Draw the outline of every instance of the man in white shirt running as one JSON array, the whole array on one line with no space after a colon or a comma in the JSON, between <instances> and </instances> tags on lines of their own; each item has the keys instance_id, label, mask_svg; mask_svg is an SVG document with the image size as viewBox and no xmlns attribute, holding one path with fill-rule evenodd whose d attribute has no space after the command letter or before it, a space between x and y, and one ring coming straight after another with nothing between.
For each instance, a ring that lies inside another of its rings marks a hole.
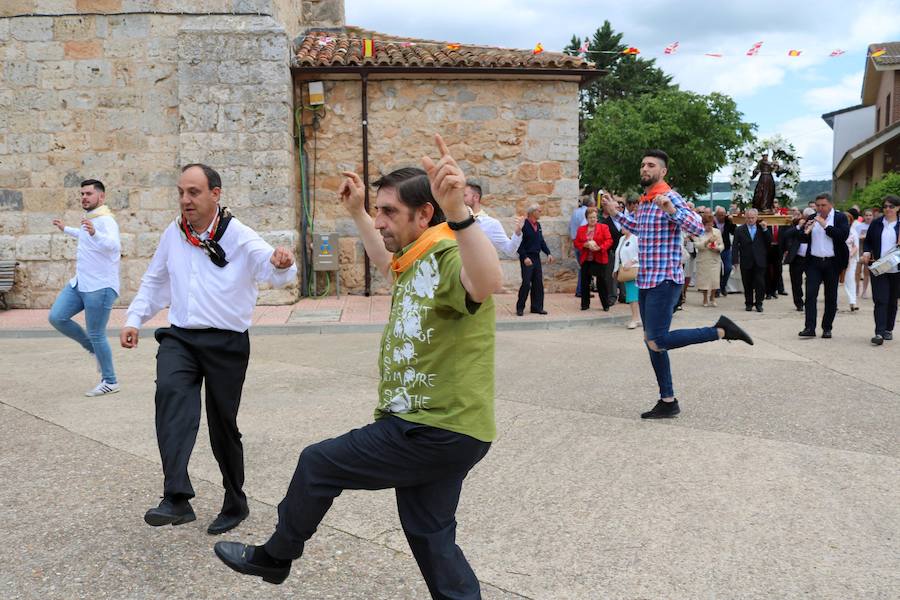
<instances>
[{"instance_id":1,"label":"man in white shirt running","mask_svg":"<svg viewBox=\"0 0 900 600\"><path fill-rule=\"evenodd\" d=\"M156 389L156 429L164 476L164 496L159 506L148 510L143 519L151 526L187 524L196 518L189 501L194 495L187 468L199 426L201 384L205 384L207 416L211 447L223 475L224 499L222 510L206 531L218 535L236 527L249 514L248 504L242 489L244 481L243 449L236 421L250 351L248 331L258 293L257 281L282 286L297 280L292 253L283 246L273 250L257 233L233 217L227 208L220 206L221 177L214 169L200 163L185 166L177 183L181 214L165 229L136 296L129 307L126 325L119 334L123 348L137 347L140 326L168 305L170 326L156 330L155 337L158 343Z\"/></svg>"},{"instance_id":2,"label":"man in white shirt running","mask_svg":"<svg viewBox=\"0 0 900 600\"><path fill-rule=\"evenodd\" d=\"M522 239L522 228L525 216L516 216L515 231L511 238L507 237L505 230L499 220L487 214L481 204L482 188L477 182L467 181L464 193L464 202L472 211L479 226L485 233L498 252L506 255L511 258L517 256L517 251Z\"/></svg>"},{"instance_id":3,"label":"man in white shirt running","mask_svg":"<svg viewBox=\"0 0 900 600\"><path fill-rule=\"evenodd\" d=\"M110 210L105 204L105 186L99 180L89 179L81 183L81 205L85 212L79 228L65 226L62 220L56 218L51 222L64 233L78 239L76 266L76 274L64 287L53 304L48 319L51 325L63 334L77 342L95 358L101 375L100 383L84 395L91 397L119 392L119 387L113 365L111 349L107 339L106 329L111 309L119 294L120 237L118 225ZM85 311L86 332L72 317Z\"/></svg>"}]
</instances>

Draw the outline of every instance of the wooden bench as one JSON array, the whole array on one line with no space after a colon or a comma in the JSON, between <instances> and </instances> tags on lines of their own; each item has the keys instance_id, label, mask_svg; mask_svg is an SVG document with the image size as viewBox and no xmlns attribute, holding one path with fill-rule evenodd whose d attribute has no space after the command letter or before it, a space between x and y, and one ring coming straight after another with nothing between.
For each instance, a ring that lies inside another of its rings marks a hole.
<instances>
[{"instance_id":1,"label":"wooden bench","mask_svg":"<svg viewBox=\"0 0 900 600\"><path fill-rule=\"evenodd\" d=\"M7 310L8 306L5 295L11 290L15 282L15 270L18 264L15 260L0 260L0 304L3 310Z\"/></svg>"}]
</instances>

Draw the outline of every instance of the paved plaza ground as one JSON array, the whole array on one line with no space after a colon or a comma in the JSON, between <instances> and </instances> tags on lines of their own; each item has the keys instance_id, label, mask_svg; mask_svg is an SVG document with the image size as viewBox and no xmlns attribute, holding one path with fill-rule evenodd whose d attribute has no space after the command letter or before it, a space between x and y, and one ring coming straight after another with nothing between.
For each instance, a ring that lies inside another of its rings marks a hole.
<instances>
[{"instance_id":1,"label":"paved plaza ground","mask_svg":"<svg viewBox=\"0 0 900 600\"><path fill-rule=\"evenodd\" d=\"M675 421L643 422L637 416L655 402L656 390L640 331L625 330L623 308L578 314L576 298L553 297L549 317L502 315L497 340L497 442L466 480L459 511L459 541L480 579L485 599L826 599L897 598L900 578L900 340L872 348L871 300L863 300L861 312L838 314L832 340L796 338L803 321L787 297L766 304L766 313L745 313L741 296L723 298L718 309L703 309L692 292L687 309L676 316L676 327L710 325L721 311L747 327L757 345L711 343L672 352L675 387L684 412ZM235 531L215 539L204 532L220 506L222 487L203 422L191 465L198 521L179 527L150 528L141 520L145 509L158 504L162 481L153 423L155 342L147 329L136 351L113 350L122 392L109 397L84 398L97 379L92 361L74 343L46 330L40 310L0 312L0 482L0 513L6 557L0 578L0 598L69 599L231 598L386 599L428 598L400 528L392 492L346 492L339 498L282 587L232 573L211 552L216 539L262 542L272 532L279 503L303 446L371 421L376 395L377 324L383 300L368 300L368 318L343 323L341 314L320 318L334 327L315 329L315 318L284 309L281 322L258 322L239 421L244 435L250 518Z\"/></svg>"}]
</instances>

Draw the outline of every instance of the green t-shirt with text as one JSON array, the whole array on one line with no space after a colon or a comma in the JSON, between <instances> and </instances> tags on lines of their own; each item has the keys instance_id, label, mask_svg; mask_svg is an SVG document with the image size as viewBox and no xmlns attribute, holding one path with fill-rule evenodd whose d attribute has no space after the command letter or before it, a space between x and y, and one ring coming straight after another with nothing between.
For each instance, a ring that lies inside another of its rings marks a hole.
<instances>
[{"instance_id":1,"label":"green t-shirt with text","mask_svg":"<svg viewBox=\"0 0 900 600\"><path fill-rule=\"evenodd\" d=\"M495 438L494 402L495 309L492 297L480 304L472 302L460 280L461 262L457 241L442 239L395 280L392 290L392 304L389 320L382 337L379 361L379 401L374 414L377 419L393 414L408 421L461 433L489 443Z\"/></svg>"}]
</instances>

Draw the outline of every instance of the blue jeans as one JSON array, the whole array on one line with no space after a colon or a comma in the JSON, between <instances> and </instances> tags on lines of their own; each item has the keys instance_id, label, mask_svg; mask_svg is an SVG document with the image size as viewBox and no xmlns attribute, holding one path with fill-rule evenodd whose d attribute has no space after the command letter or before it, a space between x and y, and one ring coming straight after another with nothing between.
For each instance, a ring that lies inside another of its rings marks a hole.
<instances>
[{"instance_id":1,"label":"blue jeans","mask_svg":"<svg viewBox=\"0 0 900 600\"><path fill-rule=\"evenodd\" d=\"M671 324L674 308L680 297L682 286L670 280L666 280L652 288L639 290L639 307L652 367L655 373L659 388L660 398L670 398L674 395L668 351L685 346L719 340L716 327L710 327L669 331ZM650 347L649 342L656 344L656 351Z\"/></svg>"},{"instance_id":2,"label":"blue jeans","mask_svg":"<svg viewBox=\"0 0 900 600\"><path fill-rule=\"evenodd\" d=\"M79 343L83 348L96 357L101 368L102 380L108 383L117 383L113 365L111 349L106 336L106 329L111 309L118 296L112 288L105 288L90 292L81 292L66 284L54 303L48 318L51 325L63 334ZM85 312L87 332L77 323L73 321L72 317L82 311Z\"/></svg>"}]
</instances>

